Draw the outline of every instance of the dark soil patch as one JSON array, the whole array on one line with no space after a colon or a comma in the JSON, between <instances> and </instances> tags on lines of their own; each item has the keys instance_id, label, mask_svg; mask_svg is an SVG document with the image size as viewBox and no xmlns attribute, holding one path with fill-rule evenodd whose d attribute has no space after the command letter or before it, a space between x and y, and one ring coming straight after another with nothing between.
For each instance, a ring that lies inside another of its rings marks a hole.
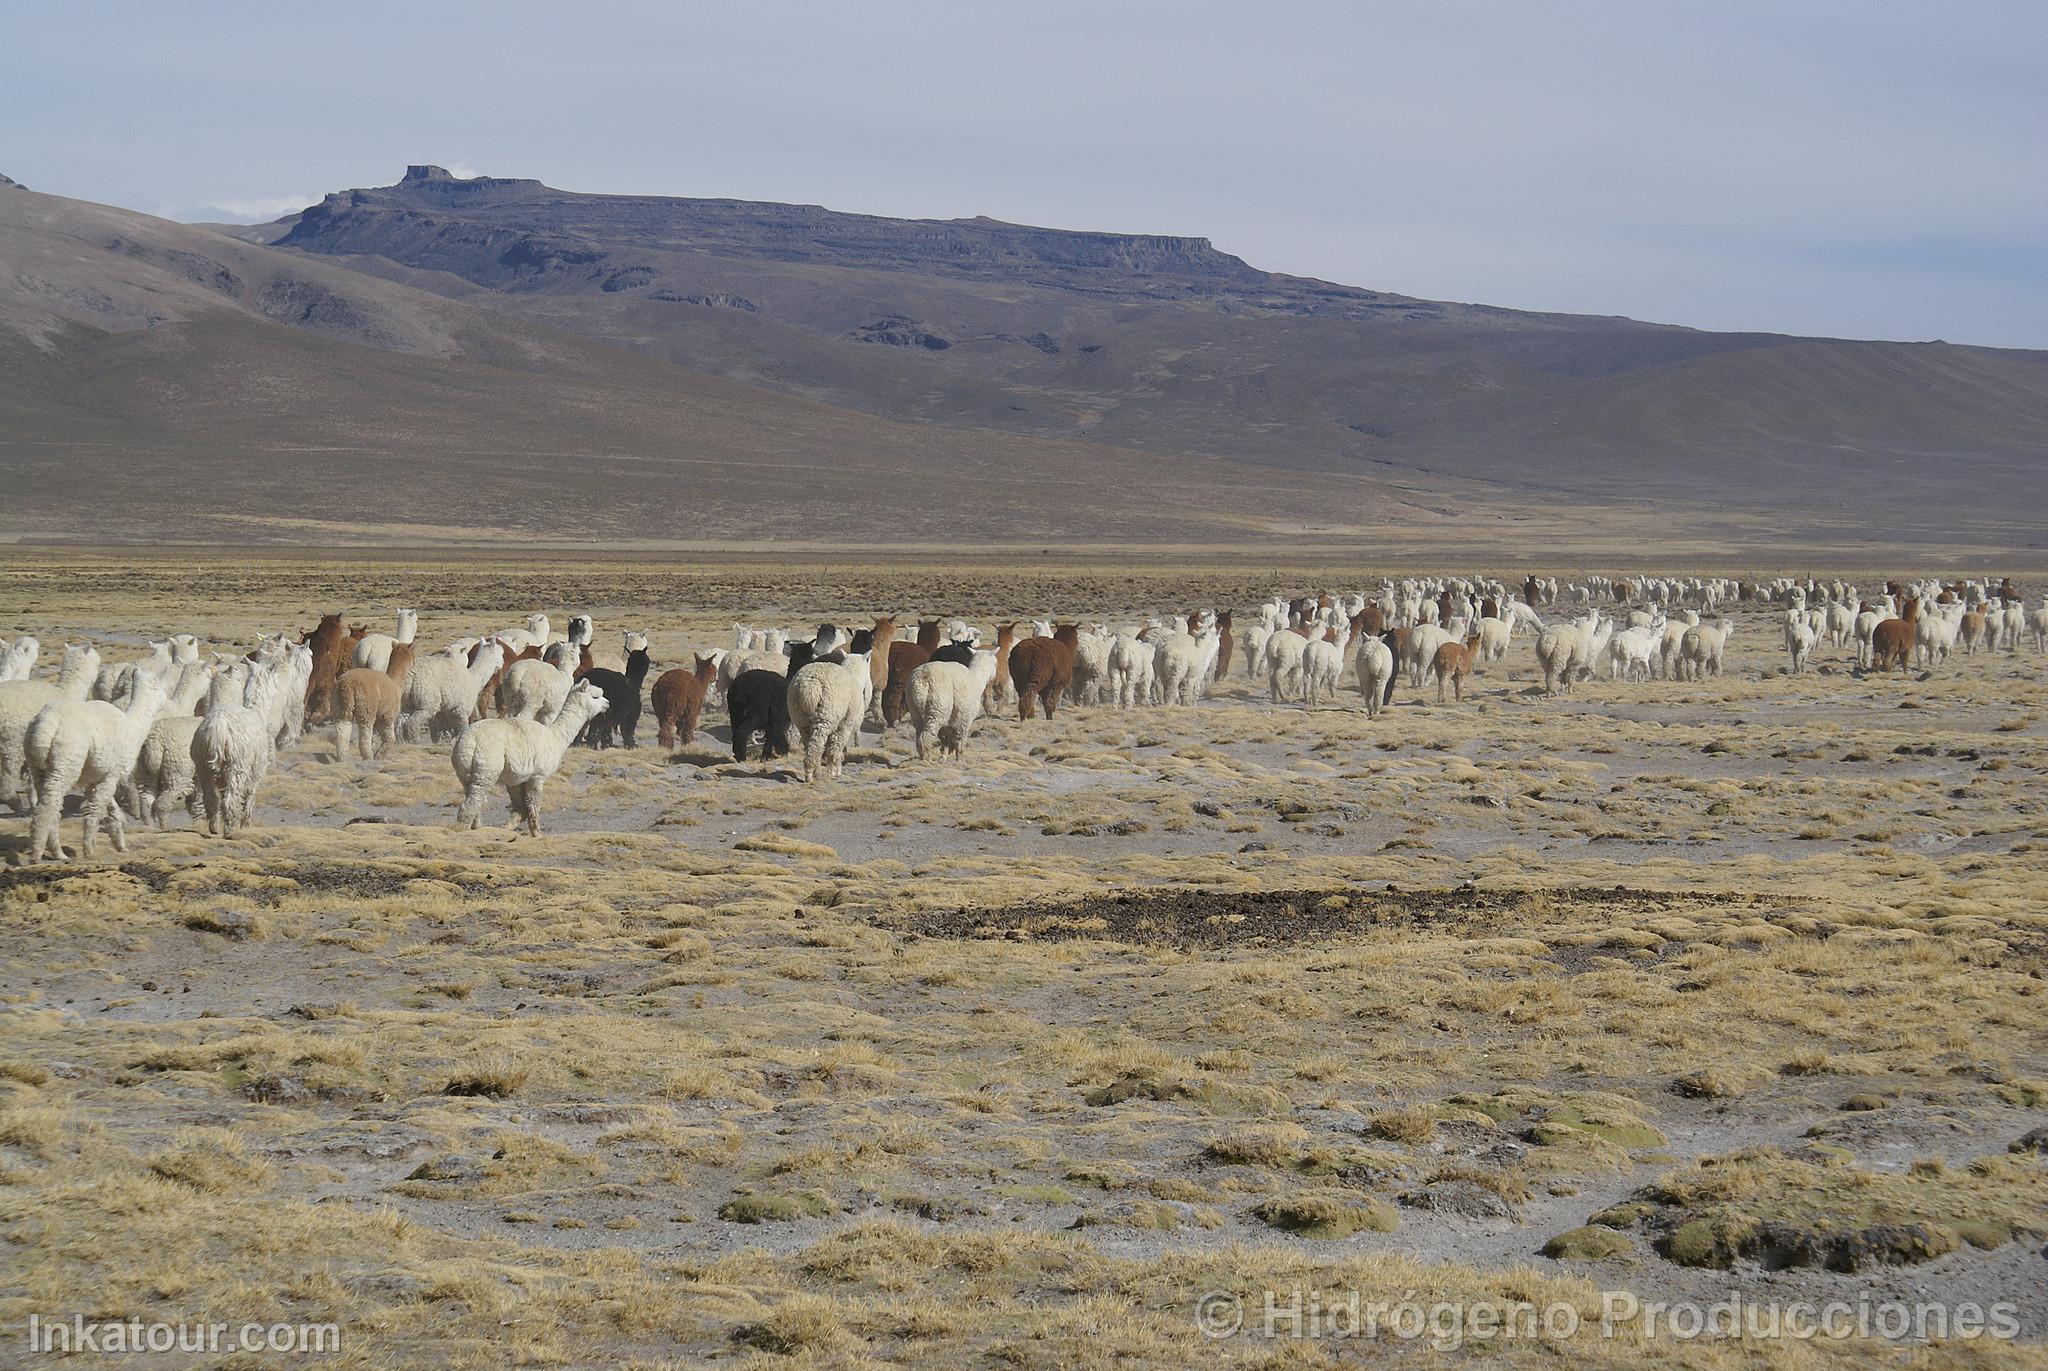
<instances>
[{"instance_id":1,"label":"dark soil patch","mask_svg":"<svg viewBox=\"0 0 2048 1371\"><path fill-rule=\"evenodd\" d=\"M1182 947L1268 946L1343 939L1391 929L1425 929L1478 936L1496 936L1506 922L1561 904L1612 908L1617 924L1679 910L1766 903L1766 897L1641 890L1624 887L1500 890L1465 887L1415 891L1354 887L1262 892L1167 889L1106 895L1072 902L1031 904L1003 908L924 911L889 923L914 936L960 939L1065 940L1085 939Z\"/></svg>"}]
</instances>

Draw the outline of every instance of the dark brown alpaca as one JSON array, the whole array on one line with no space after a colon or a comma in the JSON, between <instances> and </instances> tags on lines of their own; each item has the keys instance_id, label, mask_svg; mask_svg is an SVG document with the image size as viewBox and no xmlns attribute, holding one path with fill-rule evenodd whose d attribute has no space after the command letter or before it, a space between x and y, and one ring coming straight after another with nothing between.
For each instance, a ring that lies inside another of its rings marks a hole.
<instances>
[{"instance_id":1,"label":"dark brown alpaca","mask_svg":"<svg viewBox=\"0 0 2048 1371\"><path fill-rule=\"evenodd\" d=\"M1451 642L1440 645L1432 661L1432 669L1438 681L1440 703L1444 702L1444 689L1447 680L1452 685L1457 699L1461 702L1463 685L1472 673L1478 660L1480 636L1474 633L1462 643Z\"/></svg>"},{"instance_id":2,"label":"dark brown alpaca","mask_svg":"<svg viewBox=\"0 0 2048 1371\"><path fill-rule=\"evenodd\" d=\"M339 675L349 664L343 653L344 632L341 613L324 614L315 629L302 636L301 643L311 649L312 666L307 683L305 718L308 723L324 723L332 721L336 685Z\"/></svg>"},{"instance_id":3,"label":"dark brown alpaca","mask_svg":"<svg viewBox=\"0 0 2048 1371\"><path fill-rule=\"evenodd\" d=\"M888 675L880 706L885 728L892 728L906 711L906 692L910 674L929 660L934 648L923 645L924 627L921 623L918 642L895 641L888 645ZM936 621L932 622L933 636L936 640Z\"/></svg>"},{"instance_id":4,"label":"dark brown alpaca","mask_svg":"<svg viewBox=\"0 0 2048 1371\"><path fill-rule=\"evenodd\" d=\"M695 657L695 670L671 669L658 678L652 689L651 700L658 727L658 745L664 748L673 748L679 744L687 745L691 742L703 707L708 686L716 678L718 661L717 656L700 654Z\"/></svg>"},{"instance_id":5,"label":"dark brown alpaca","mask_svg":"<svg viewBox=\"0 0 2048 1371\"><path fill-rule=\"evenodd\" d=\"M1050 638L1028 638L1015 644L1010 653L1011 678L1018 694L1019 720L1033 718L1034 701L1043 706L1046 717L1051 719L1060 700L1071 686L1078 629L1075 624L1061 624Z\"/></svg>"},{"instance_id":6,"label":"dark brown alpaca","mask_svg":"<svg viewBox=\"0 0 2048 1371\"><path fill-rule=\"evenodd\" d=\"M1220 682L1226 675L1232 660L1234 645L1232 611L1217 611L1215 623L1219 636L1215 675Z\"/></svg>"},{"instance_id":7,"label":"dark brown alpaca","mask_svg":"<svg viewBox=\"0 0 2048 1371\"><path fill-rule=\"evenodd\" d=\"M930 651L940 647L940 620L920 621L915 640L916 645Z\"/></svg>"}]
</instances>

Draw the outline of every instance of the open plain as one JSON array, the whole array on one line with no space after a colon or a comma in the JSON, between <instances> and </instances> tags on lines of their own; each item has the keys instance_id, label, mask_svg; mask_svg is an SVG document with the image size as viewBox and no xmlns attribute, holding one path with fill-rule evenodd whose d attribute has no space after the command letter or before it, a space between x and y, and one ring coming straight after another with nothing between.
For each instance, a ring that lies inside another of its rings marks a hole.
<instances>
[{"instance_id":1,"label":"open plain","mask_svg":"<svg viewBox=\"0 0 2048 1371\"><path fill-rule=\"evenodd\" d=\"M0 1321L61 1307L115 1317L338 1323L342 1365L579 1365L1312 1366L1488 1357L1550 1364L2044 1366L2048 1326L2048 659L2032 643L1874 676L1825 643L1791 675L1778 607L1742 603L1723 674L1696 681L1595 679L1546 697L1525 633L1452 704L1404 684L1377 720L1347 677L1333 705L1273 704L1239 659L1197 707L1063 708L1053 720L984 716L960 762L917 762L906 731L863 732L842 778L805 786L787 760L733 762L722 708L687 746L572 751L548 790L542 836L513 835L497 793L478 832L457 831L448 744L404 743L366 764L317 727L281 757L242 836L130 824L128 852L29 867L26 818L0 818ZM764 552L663 560L10 551L0 569L0 634L93 640L113 659L176 631L237 651L334 610L383 630L395 605L417 606L423 646L495 630L535 609L650 634L656 672L731 641L733 624L1089 617L1113 622L1380 583L1370 561L941 554L832 562ZM2018 1338L1676 1338L1628 1320L1602 1336L1603 1290L1644 1300L2004 1302ZM1207 1337L1195 1309L1206 1290L1258 1309L1265 1295L1571 1306L1582 1318L1569 1338ZM1867 567L1859 584L1942 567Z\"/></svg>"}]
</instances>

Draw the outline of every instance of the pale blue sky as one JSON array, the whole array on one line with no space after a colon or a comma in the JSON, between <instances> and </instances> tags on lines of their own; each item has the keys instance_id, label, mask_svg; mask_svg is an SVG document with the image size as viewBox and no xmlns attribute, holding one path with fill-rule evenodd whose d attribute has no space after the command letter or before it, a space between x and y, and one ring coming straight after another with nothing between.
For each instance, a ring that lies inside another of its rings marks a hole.
<instances>
[{"instance_id":1,"label":"pale blue sky","mask_svg":"<svg viewBox=\"0 0 2048 1371\"><path fill-rule=\"evenodd\" d=\"M1741 329L2048 347L2048 3L2012 2L1453 3L943 3L478 3L444 0L328 5L10 0L0 9L0 168L33 188L187 218L267 218L338 188L392 183L410 161L544 180L567 189L780 199L890 215L995 217L1050 226L1199 234L1261 267L1432 297Z\"/></svg>"}]
</instances>

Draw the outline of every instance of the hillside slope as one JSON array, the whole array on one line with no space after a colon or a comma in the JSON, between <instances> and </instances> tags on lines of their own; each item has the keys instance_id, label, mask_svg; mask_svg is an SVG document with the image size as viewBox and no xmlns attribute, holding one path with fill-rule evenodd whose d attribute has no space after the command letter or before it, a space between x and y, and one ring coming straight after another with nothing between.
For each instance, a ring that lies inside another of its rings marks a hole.
<instances>
[{"instance_id":1,"label":"hillside slope","mask_svg":"<svg viewBox=\"0 0 2048 1371\"><path fill-rule=\"evenodd\" d=\"M1441 491L1450 504L1476 487L1510 500L1713 502L1900 533L1898 509L1960 529L1984 527L1983 488L2044 471L2048 439L2048 353L1705 332L1615 318L1538 314L1432 301L1262 272L1200 239L1047 230L985 220L901 221L781 204L567 193L530 180L457 177L416 166L395 186L345 191L253 235L452 295L493 299L525 317L714 374L900 419L1217 456L1298 472L1378 475ZM2042 495L2017 489L2028 518L2048 514Z\"/></svg>"},{"instance_id":2,"label":"hillside slope","mask_svg":"<svg viewBox=\"0 0 2048 1371\"><path fill-rule=\"evenodd\" d=\"M714 378L521 318L489 303L468 304L329 262L122 210L0 187L0 370L0 537L77 540L447 541L479 536L597 541L807 538L848 543L1261 536L1292 527L1427 518L1385 484L1358 477L1271 481L1266 473L1228 462L1203 462L1200 488L1190 488L1183 461L1104 445L897 423Z\"/></svg>"}]
</instances>

